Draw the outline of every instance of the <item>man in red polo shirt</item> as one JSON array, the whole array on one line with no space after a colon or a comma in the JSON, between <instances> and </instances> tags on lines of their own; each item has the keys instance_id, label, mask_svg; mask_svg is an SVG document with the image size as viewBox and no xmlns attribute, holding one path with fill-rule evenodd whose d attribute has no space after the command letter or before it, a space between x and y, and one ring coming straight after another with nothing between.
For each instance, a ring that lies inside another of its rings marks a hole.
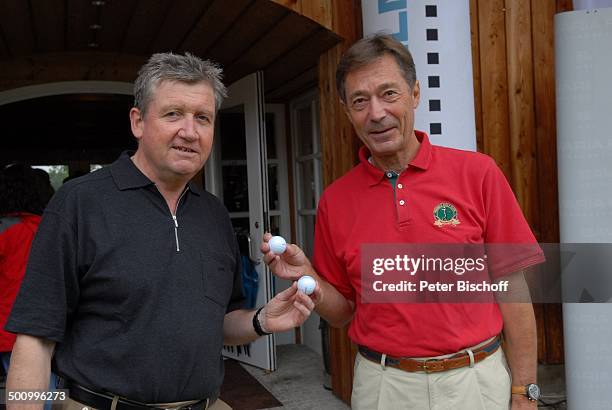
<instances>
[{"instance_id":1,"label":"man in red polo shirt","mask_svg":"<svg viewBox=\"0 0 612 410\"><path fill-rule=\"evenodd\" d=\"M412 58L407 50L390 36L380 34L359 41L349 49L340 61L337 72L337 87L348 116L364 146L360 151L360 163L326 189L318 205L313 267L299 247L291 244L283 255L275 255L269 250L267 233L262 246L266 261L277 276L294 280L305 274L314 276L318 283L316 290L316 311L334 326L342 326L350 321L349 338L360 347L356 360L352 399L353 409L429 409L448 408L472 410L513 409L535 409L539 390L536 383L536 333L534 313L531 303L363 303L362 264L364 245L375 243L486 244L497 243L536 244L535 239L505 178L492 159L484 155L431 145L425 133L414 130L414 111L419 103L420 91ZM544 260L539 247L531 246L523 253L509 253L503 257L503 268L492 273L489 259L489 273L493 277L506 276L520 282L522 269ZM504 353L500 347L499 335L503 331L505 339Z\"/></svg>"}]
</instances>

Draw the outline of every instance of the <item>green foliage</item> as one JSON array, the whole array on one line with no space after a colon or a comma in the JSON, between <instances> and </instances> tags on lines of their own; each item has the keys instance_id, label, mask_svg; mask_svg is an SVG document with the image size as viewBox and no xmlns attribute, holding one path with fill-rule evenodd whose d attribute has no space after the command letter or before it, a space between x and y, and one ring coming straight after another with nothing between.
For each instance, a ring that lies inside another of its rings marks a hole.
<instances>
[{"instance_id":1,"label":"green foliage","mask_svg":"<svg viewBox=\"0 0 612 410\"><path fill-rule=\"evenodd\" d=\"M45 167L45 171L47 171L50 177L50 181L53 188L57 191L59 187L63 184L63 180L69 175L68 165L54 165L52 166Z\"/></svg>"}]
</instances>

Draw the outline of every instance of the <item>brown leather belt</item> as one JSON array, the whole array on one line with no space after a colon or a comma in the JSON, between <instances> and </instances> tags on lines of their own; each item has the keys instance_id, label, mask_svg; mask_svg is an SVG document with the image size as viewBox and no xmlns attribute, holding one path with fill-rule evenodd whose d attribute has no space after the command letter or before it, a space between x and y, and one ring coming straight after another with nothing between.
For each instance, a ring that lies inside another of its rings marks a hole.
<instances>
[{"instance_id":1,"label":"brown leather belt","mask_svg":"<svg viewBox=\"0 0 612 410\"><path fill-rule=\"evenodd\" d=\"M385 363L381 363L382 354L360 345L359 350L362 356L371 361L384 365L400 369L409 372L415 372L422 371L426 373L442 372L443 371L465 367L470 365L470 355L466 352L462 352L448 358L442 359L426 359L422 360L416 359L386 356ZM491 342L472 350L474 363L480 362L495 352L500 346L500 337L496 336Z\"/></svg>"}]
</instances>

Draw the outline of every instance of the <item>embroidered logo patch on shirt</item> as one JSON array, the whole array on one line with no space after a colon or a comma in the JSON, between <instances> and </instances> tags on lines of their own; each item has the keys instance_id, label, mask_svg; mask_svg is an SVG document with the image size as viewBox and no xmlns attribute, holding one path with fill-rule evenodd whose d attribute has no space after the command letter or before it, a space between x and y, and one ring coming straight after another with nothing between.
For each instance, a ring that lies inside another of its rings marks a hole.
<instances>
[{"instance_id":1,"label":"embroidered logo patch on shirt","mask_svg":"<svg viewBox=\"0 0 612 410\"><path fill-rule=\"evenodd\" d=\"M440 203L435 207L433 212L434 218L434 225L440 227L448 225L457 226L460 222L457 216L457 210L453 204L447 203Z\"/></svg>"}]
</instances>

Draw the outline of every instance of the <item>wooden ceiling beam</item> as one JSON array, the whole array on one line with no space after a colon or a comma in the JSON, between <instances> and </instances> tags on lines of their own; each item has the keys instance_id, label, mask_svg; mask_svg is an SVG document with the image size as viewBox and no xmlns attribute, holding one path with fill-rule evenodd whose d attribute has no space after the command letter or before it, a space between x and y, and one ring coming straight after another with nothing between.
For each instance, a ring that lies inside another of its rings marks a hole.
<instances>
[{"instance_id":1,"label":"wooden ceiling beam","mask_svg":"<svg viewBox=\"0 0 612 410\"><path fill-rule=\"evenodd\" d=\"M127 38L127 37L130 30L130 27L135 15L138 8L139 2L139 0L135 0L129 13L129 17L120 38L121 42L121 47L118 49L125 53L126 48Z\"/></svg>"},{"instance_id":2,"label":"wooden ceiling beam","mask_svg":"<svg viewBox=\"0 0 612 410\"><path fill-rule=\"evenodd\" d=\"M283 18L285 18L290 11L267 0L258 0L250 10L249 14L243 14L241 18L234 24L232 35L227 35L221 38L207 51L206 56L210 56L224 66L228 66L232 62L239 58L252 47L264 36L276 27ZM244 39L237 43L236 39Z\"/></svg>"},{"instance_id":3,"label":"wooden ceiling beam","mask_svg":"<svg viewBox=\"0 0 612 410\"><path fill-rule=\"evenodd\" d=\"M21 1L0 1L0 26L2 28L9 55L23 55L32 54L34 47L34 41L31 30L28 23L30 20L27 2Z\"/></svg>"},{"instance_id":4,"label":"wooden ceiling beam","mask_svg":"<svg viewBox=\"0 0 612 410\"><path fill-rule=\"evenodd\" d=\"M146 55L151 39L154 38L165 18L165 14L174 0L141 1L135 9L128 26L129 27L125 37L122 50L127 53L134 54Z\"/></svg>"},{"instance_id":5,"label":"wooden ceiling beam","mask_svg":"<svg viewBox=\"0 0 612 410\"><path fill-rule=\"evenodd\" d=\"M96 6L89 0L0 0L0 57L3 74L0 83L2 89L48 81L85 80L126 77L126 72L134 67L124 67L117 63L125 56L145 61L152 52L171 51L179 52L188 51L221 63L225 70L226 83L230 83L256 70L264 70L268 90L274 90L277 96L291 92L291 85L302 88L298 73L304 73L316 64L320 54L337 41L338 37L311 19L269 0L233 0L230 8L225 0L161 0L151 3L147 0L106 1L104 5ZM104 65L96 64L98 60L74 61L76 55L104 59ZM56 62L57 55L69 58L72 65ZM88 43L96 43L97 47L90 47Z\"/></svg>"},{"instance_id":6,"label":"wooden ceiling beam","mask_svg":"<svg viewBox=\"0 0 612 410\"><path fill-rule=\"evenodd\" d=\"M286 101L299 95L312 88L317 86L318 76L318 72L317 65L314 65L297 74L276 87L272 89L267 87L264 80L264 87L266 87L265 94L265 100L271 102Z\"/></svg>"},{"instance_id":7,"label":"wooden ceiling beam","mask_svg":"<svg viewBox=\"0 0 612 410\"><path fill-rule=\"evenodd\" d=\"M125 37L130 20L135 10L138 5L136 0L123 0L119 1L107 2L101 10L100 23L101 27L97 37L100 51L117 52L123 49Z\"/></svg>"},{"instance_id":8,"label":"wooden ceiling beam","mask_svg":"<svg viewBox=\"0 0 612 410\"><path fill-rule=\"evenodd\" d=\"M29 23L29 28L32 36L33 52L36 53L41 49L39 44L39 40L37 27L35 23L33 9L32 4L32 0L27 0L26 5L27 14Z\"/></svg>"},{"instance_id":9,"label":"wooden ceiling beam","mask_svg":"<svg viewBox=\"0 0 612 410\"><path fill-rule=\"evenodd\" d=\"M219 37L236 19L253 0L232 0L230 8L225 0L215 0L185 40L179 47L181 51L190 51L202 55Z\"/></svg>"},{"instance_id":10,"label":"wooden ceiling beam","mask_svg":"<svg viewBox=\"0 0 612 410\"><path fill-rule=\"evenodd\" d=\"M168 19L171 11L176 4L175 0L167 3L167 4L165 9L163 13L161 22L156 26L157 30L156 29L155 34L150 36L149 42L145 48L145 54L150 55L158 51L155 46L156 39L160 37L160 34Z\"/></svg>"},{"instance_id":11,"label":"wooden ceiling beam","mask_svg":"<svg viewBox=\"0 0 612 410\"><path fill-rule=\"evenodd\" d=\"M206 2L202 2L203 6L199 13L197 13L197 17L189 27L184 33L178 41L172 44L172 50L177 50L181 49L182 45L192 36L194 31L196 30L200 23L200 22L208 12L213 3L214 0L209 0ZM177 18L182 15L182 11L178 9L177 13ZM170 27L168 31L169 33L174 28ZM165 43L161 40L160 43L162 45ZM166 36L167 39L170 36Z\"/></svg>"},{"instance_id":12,"label":"wooden ceiling beam","mask_svg":"<svg viewBox=\"0 0 612 410\"><path fill-rule=\"evenodd\" d=\"M226 78L228 82L235 81L247 74L267 66L274 61L280 56L286 53L286 50L293 48L300 44L303 40L317 31L319 26L310 20L295 13L291 12L267 33L263 36L248 50L236 60L228 63L226 70Z\"/></svg>"},{"instance_id":13,"label":"wooden ceiling beam","mask_svg":"<svg viewBox=\"0 0 612 410\"><path fill-rule=\"evenodd\" d=\"M236 34L236 30L240 21L249 20L250 17L251 19L252 11L257 3L255 0L251 0L237 15L235 15L232 21L228 23L224 29L220 30L213 36L214 40L208 42L208 45L203 49L202 54L204 56L208 56L211 49L221 42L221 39L226 39L230 37L234 38L241 38Z\"/></svg>"},{"instance_id":14,"label":"wooden ceiling beam","mask_svg":"<svg viewBox=\"0 0 612 410\"><path fill-rule=\"evenodd\" d=\"M35 41L37 52L55 52L60 51L64 48L65 12L66 0L29 0L30 14L31 18L32 30Z\"/></svg>"},{"instance_id":15,"label":"wooden ceiling beam","mask_svg":"<svg viewBox=\"0 0 612 410\"><path fill-rule=\"evenodd\" d=\"M0 60L6 59L11 57L11 55L6 38L3 31L1 24L0 26Z\"/></svg>"},{"instance_id":16,"label":"wooden ceiling beam","mask_svg":"<svg viewBox=\"0 0 612 410\"><path fill-rule=\"evenodd\" d=\"M91 4L91 2L84 2L80 0L69 0L67 7L68 12L67 19L67 25L66 50L70 51L85 50L89 49L88 45L92 40L89 26L96 21L96 7Z\"/></svg>"},{"instance_id":17,"label":"wooden ceiling beam","mask_svg":"<svg viewBox=\"0 0 612 410\"><path fill-rule=\"evenodd\" d=\"M293 48L288 49L269 64L263 68L265 75L265 81L271 88L275 88L287 81L291 79L295 72L299 72L303 67L308 66L313 62L317 62L320 55L341 41L339 37L331 32L321 28L306 38Z\"/></svg>"}]
</instances>

